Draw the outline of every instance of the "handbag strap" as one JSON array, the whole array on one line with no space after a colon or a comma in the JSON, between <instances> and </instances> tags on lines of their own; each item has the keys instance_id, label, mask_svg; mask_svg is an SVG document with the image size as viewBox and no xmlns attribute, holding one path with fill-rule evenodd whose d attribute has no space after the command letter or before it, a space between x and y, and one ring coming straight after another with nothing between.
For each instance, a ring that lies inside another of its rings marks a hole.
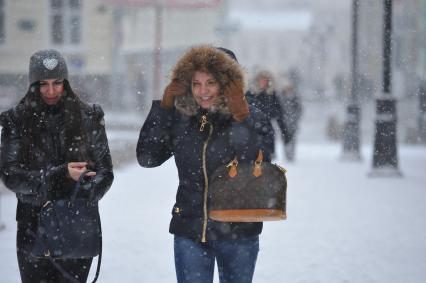
<instances>
[{"instance_id":1,"label":"handbag strap","mask_svg":"<svg viewBox=\"0 0 426 283\"><path fill-rule=\"evenodd\" d=\"M78 283L81 281L79 281L75 278L59 264L51 257L47 257L53 265L60 271L63 276L72 282L74 282ZM100 234L99 238L100 242L100 251L98 257L97 267L94 279L93 279L92 283L95 283L99 277L101 265L102 255L102 233L100 219L99 217L99 224Z\"/></svg>"},{"instance_id":2,"label":"handbag strap","mask_svg":"<svg viewBox=\"0 0 426 283\"><path fill-rule=\"evenodd\" d=\"M72 282L80 283L79 282L81 281L79 281L75 278L59 264L52 258L50 256L49 259L54 266L60 271L63 276ZM95 277L92 282L93 283L95 283L97 280L99 276L101 264L102 252L102 237L100 237L100 252L98 256L98 260L97 267L95 275Z\"/></svg>"},{"instance_id":3,"label":"handbag strap","mask_svg":"<svg viewBox=\"0 0 426 283\"><path fill-rule=\"evenodd\" d=\"M95 283L97 280L99 276L101 264L102 256L102 230L100 216L98 220L99 231L100 231L99 235L100 247L100 251L98 257L97 269L96 270L95 277L92 282L93 283ZM75 188L75 190L72 197L72 200L76 200L75 199L81 187L81 184L87 172L91 171L89 170L85 170L80 176Z\"/></svg>"},{"instance_id":4,"label":"handbag strap","mask_svg":"<svg viewBox=\"0 0 426 283\"><path fill-rule=\"evenodd\" d=\"M97 267L94 280L93 279L92 283L95 283L97 280L99 276L101 264L102 256L102 232L101 228L100 219L99 220L100 237L100 252L98 256L98 260Z\"/></svg>"},{"instance_id":5,"label":"handbag strap","mask_svg":"<svg viewBox=\"0 0 426 283\"><path fill-rule=\"evenodd\" d=\"M254 169L252 174L256 177L260 177L258 176L262 175L262 167L261 167L263 160L263 151L259 149L258 156L255 162L255 164Z\"/></svg>"}]
</instances>

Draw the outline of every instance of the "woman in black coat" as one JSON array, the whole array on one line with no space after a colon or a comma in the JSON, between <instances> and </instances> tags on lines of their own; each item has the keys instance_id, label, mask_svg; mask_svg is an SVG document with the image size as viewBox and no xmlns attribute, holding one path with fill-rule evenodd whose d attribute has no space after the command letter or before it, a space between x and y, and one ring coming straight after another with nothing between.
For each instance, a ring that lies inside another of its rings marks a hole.
<instances>
[{"instance_id":1,"label":"woman in black coat","mask_svg":"<svg viewBox=\"0 0 426 283\"><path fill-rule=\"evenodd\" d=\"M208 46L193 47L184 54L173 70L171 81L165 90L162 101L154 101L150 112L141 130L137 148L137 159L142 167L154 167L159 166L174 155L179 177L179 183L169 231L174 235L175 266L178 282L212 282L215 260L218 265L220 282L251 282L254 270L259 247L258 236L262 230L262 223L233 223L217 222L208 218L209 202L208 196L209 184L209 176L220 166L228 163L236 156L242 161L254 161L260 148L264 151L268 160L273 149L273 137L270 123L262 113L253 107L249 107L244 97L244 75L232 52L225 49Z\"/></svg>"},{"instance_id":2,"label":"woman in black coat","mask_svg":"<svg viewBox=\"0 0 426 283\"><path fill-rule=\"evenodd\" d=\"M54 50L42 50L33 54L30 60L29 74L30 86L28 92L18 105L0 115L0 122L2 126L0 161L0 169L1 177L6 187L16 193L18 201L16 218L18 226L17 233L17 254L22 282L69 282L63 272L75 278L79 282L86 282L92 259L55 260L56 266L48 259L32 257L31 253L34 243L34 237L38 227L37 220L40 209L47 200L69 199L81 174L87 172L82 182L80 197L98 201L109 189L113 180L112 163L104 127L103 112L99 105L90 106L82 102L72 90L68 81L68 72L65 60L60 53Z\"/></svg>"},{"instance_id":3,"label":"woman in black coat","mask_svg":"<svg viewBox=\"0 0 426 283\"><path fill-rule=\"evenodd\" d=\"M256 74L252 88L246 93L247 100L249 104L254 106L264 113L270 120L275 119L280 120L283 114L283 111L277 97L277 94L274 87L274 83L273 79L272 74L266 71L261 71Z\"/></svg>"},{"instance_id":4,"label":"woman in black coat","mask_svg":"<svg viewBox=\"0 0 426 283\"><path fill-rule=\"evenodd\" d=\"M294 161L295 157L296 136L298 129L299 122L302 115L302 107L301 100L299 95L291 84L286 84L278 97L281 104L282 110L283 108L282 124L280 124L283 133L284 149L285 155L288 161Z\"/></svg>"},{"instance_id":5,"label":"woman in black coat","mask_svg":"<svg viewBox=\"0 0 426 283\"><path fill-rule=\"evenodd\" d=\"M270 121L276 120L281 132L281 136L284 141L285 139L285 125L283 117L284 112L279 101L277 93L275 89L274 82L272 74L267 71L260 71L255 76L252 88L246 93L247 100L249 104L254 106L260 110Z\"/></svg>"}]
</instances>

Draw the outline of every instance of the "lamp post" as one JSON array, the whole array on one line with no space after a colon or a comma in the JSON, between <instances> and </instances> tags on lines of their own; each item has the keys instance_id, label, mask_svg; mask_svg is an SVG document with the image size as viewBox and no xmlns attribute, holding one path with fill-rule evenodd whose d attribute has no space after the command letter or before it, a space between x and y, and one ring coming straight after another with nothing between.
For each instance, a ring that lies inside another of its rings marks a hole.
<instances>
[{"instance_id":1,"label":"lamp post","mask_svg":"<svg viewBox=\"0 0 426 283\"><path fill-rule=\"evenodd\" d=\"M361 160L360 151L360 135L359 131L360 115L360 110L358 98L359 75L358 64L358 30L359 0L353 0L352 5L352 55L351 69L352 79L351 92L346 111L346 120L343 135L343 149L342 160Z\"/></svg>"},{"instance_id":2,"label":"lamp post","mask_svg":"<svg viewBox=\"0 0 426 283\"><path fill-rule=\"evenodd\" d=\"M392 96L391 89L391 56L392 34L392 0L384 0L384 15L383 38L383 71L382 94L376 101L376 126L374 146L373 157L373 168L369 175L373 177L378 176L400 176L402 175L398 168L397 145L397 132L396 99Z\"/></svg>"},{"instance_id":3,"label":"lamp post","mask_svg":"<svg viewBox=\"0 0 426 283\"><path fill-rule=\"evenodd\" d=\"M4 229L5 229L6 225L1 222L1 209L2 211L1 207L2 190L3 188L1 184L0 185L0 231Z\"/></svg>"}]
</instances>

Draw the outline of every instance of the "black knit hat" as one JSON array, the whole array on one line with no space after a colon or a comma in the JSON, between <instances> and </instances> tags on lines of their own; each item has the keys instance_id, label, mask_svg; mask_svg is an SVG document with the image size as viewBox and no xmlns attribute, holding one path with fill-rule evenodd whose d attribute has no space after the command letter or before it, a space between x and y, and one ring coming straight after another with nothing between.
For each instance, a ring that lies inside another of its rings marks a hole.
<instances>
[{"instance_id":1,"label":"black knit hat","mask_svg":"<svg viewBox=\"0 0 426 283\"><path fill-rule=\"evenodd\" d=\"M238 62L238 61L235 55L231 50L221 47L215 47L218 49L224 52L228 55L234 60L237 62Z\"/></svg>"},{"instance_id":2,"label":"black knit hat","mask_svg":"<svg viewBox=\"0 0 426 283\"><path fill-rule=\"evenodd\" d=\"M57 78L68 79L68 71L67 66L65 60L61 54L55 50L52 49L48 50L42 50L38 51L32 55L30 59L29 70L29 80L30 84L41 80Z\"/></svg>"}]
</instances>

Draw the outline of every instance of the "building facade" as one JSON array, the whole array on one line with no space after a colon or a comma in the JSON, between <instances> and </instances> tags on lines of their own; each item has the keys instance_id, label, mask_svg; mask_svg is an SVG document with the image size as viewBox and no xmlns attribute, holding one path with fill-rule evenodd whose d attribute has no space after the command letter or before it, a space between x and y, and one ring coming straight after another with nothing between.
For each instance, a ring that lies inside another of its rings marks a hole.
<instances>
[{"instance_id":1,"label":"building facade","mask_svg":"<svg viewBox=\"0 0 426 283\"><path fill-rule=\"evenodd\" d=\"M0 100L2 109L6 108L15 103L24 95L28 87L28 70L29 58L36 50L52 48L59 50L67 59L71 83L74 89L88 100L101 102L108 91L108 84L111 67L110 53L112 39L109 32L112 27L112 11L100 0L87 1L75 0L39 0L35 1L17 0L0 0Z\"/></svg>"}]
</instances>

